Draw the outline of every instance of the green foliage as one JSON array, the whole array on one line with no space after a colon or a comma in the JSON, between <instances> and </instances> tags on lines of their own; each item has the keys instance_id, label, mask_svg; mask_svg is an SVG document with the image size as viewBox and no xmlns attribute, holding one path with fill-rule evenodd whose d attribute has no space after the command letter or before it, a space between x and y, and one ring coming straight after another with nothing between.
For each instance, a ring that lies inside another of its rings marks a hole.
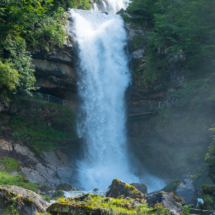
<instances>
[{"instance_id":1,"label":"green foliage","mask_svg":"<svg viewBox=\"0 0 215 215\"><path fill-rule=\"evenodd\" d=\"M8 158L4 158L0 160L0 163L5 165L5 170L8 172L16 171L20 171L20 164L15 160L13 158L7 157Z\"/></svg>"},{"instance_id":2,"label":"green foliage","mask_svg":"<svg viewBox=\"0 0 215 215\"><path fill-rule=\"evenodd\" d=\"M34 89L32 87L35 81L34 72L35 70L33 65L32 64L32 60L30 54L26 49L26 44L24 39L17 37L13 37L12 35L8 35L4 43L5 49L9 51L12 58L12 61L16 70L19 72L19 86L16 90L25 91L29 92L27 91Z\"/></svg>"},{"instance_id":3,"label":"green foliage","mask_svg":"<svg viewBox=\"0 0 215 215\"><path fill-rule=\"evenodd\" d=\"M127 9L129 13L134 14L137 16L143 18L141 19L148 22L148 24L153 25L154 16L156 12L156 6L155 6L158 1L158 0L153 1L149 0L140 1L134 0L136 1L132 1L131 5L130 3L128 8L129 9Z\"/></svg>"},{"instance_id":4,"label":"green foliage","mask_svg":"<svg viewBox=\"0 0 215 215\"><path fill-rule=\"evenodd\" d=\"M11 58L7 61L0 61L0 71L4 71L0 75L0 94L6 94L10 91L27 91L35 89L34 84L35 80L34 73L34 68L30 54L27 50L37 48L41 46L48 51L56 47L62 47L66 34L64 30L64 26L67 20L67 16L65 12L69 7L73 8L90 9L91 7L88 0L11 0L2 0L0 3L0 57L6 59Z\"/></svg>"},{"instance_id":5,"label":"green foliage","mask_svg":"<svg viewBox=\"0 0 215 215\"><path fill-rule=\"evenodd\" d=\"M50 196L48 195L41 195L44 200L50 203Z\"/></svg>"},{"instance_id":6,"label":"green foliage","mask_svg":"<svg viewBox=\"0 0 215 215\"><path fill-rule=\"evenodd\" d=\"M2 93L6 93L15 89L19 84L19 74L17 70L13 68L14 64L9 61L9 60L4 63L0 60L0 92Z\"/></svg>"},{"instance_id":7,"label":"green foliage","mask_svg":"<svg viewBox=\"0 0 215 215\"><path fill-rule=\"evenodd\" d=\"M9 125L12 128L11 137L18 140L23 142L37 152L40 153L43 151L54 150L60 148L70 148L71 142L77 139L75 128L75 122L74 113L66 107L54 104L41 102L41 104L39 101L35 102L20 100L16 101L18 106L20 101L23 109L27 108L29 110L33 109L38 111L41 109L47 109L43 113L39 112L37 116L37 114L18 116L11 116L10 120Z\"/></svg>"},{"instance_id":8,"label":"green foliage","mask_svg":"<svg viewBox=\"0 0 215 215\"><path fill-rule=\"evenodd\" d=\"M214 184L215 182L215 142L214 140L210 147L205 159L206 159L206 163L208 172L208 176L210 177ZM205 188L206 190L206 187Z\"/></svg>"},{"instance_id":9,"label":"green foliage","mask_svg":"<svg viewBox=\"0 0 215 215\"><path fill-rule=\"evenodd\" d=\"M142 72L144 77L143 81L145 88L157 81L169 83L169 86L171 81L170 74L174 71L183 71L183 74L186 80L186 86L181 86L181 89L177 89L176 96L183 97L189 97L194 102L198 102L202 100L214 101L215 99L214 93L215 91L213 82L215 65L215 41L214 34L215 30L214 26L215 20L215 2L213 1L196 0L192 1L184 0L177 1L167 0L157 0L153 1L147 0L137 1L139 0L133 0L128 9L129 12L142 17L142 21L147 21L150 33L147 45L146 57L147 59L146 66Z\"/></svg>"},{"instance_id":10,"label":"green foliage","mask_svg":"<svg viewBox=\"0 0 215 215\"><path fill-rule=\"evenodd\" d=\"M201 209L212 210L214 209L215 195L215 186L210 185L206 184L203 184L202 187L202 192L201 196L204 202L203 204L201 203L199 203L199 208Z\"/></svg>"},{"instance_id":11,"label":"green foliage","mask_svg":"<svg viewBox=\"0 0 215 215\"><path fill-rule=\"evenodd\" d=\"M14 176L7 173L1 170L0 171L0 185L13 185L22 187L26 189L33 190L31 191L37 192L38 190L38 185L35 184L30 182L26 183L22 175L18 175Z\"/></svg>"},{"instance_id":12,"label":"green foliage","mask_svg":"<svg viewBox=\"0 0 215 215\"><path fill-rule=\"evenodd\" d=\"M74 198L63 199L63 198L58 199L58 203L51 206L53 210L54 211L58 211L54 209L60 208L59 205L60 203L66 210L67 206L77 209L77 212L75 209L74 214L80 214L80 210L84 210L85 212L90 214L93 210L100 209L101 213L101 214L118 215L128 215L135 214L139 215L144 214L159 215L157 214L167 215L171 215L170 211L161 204L156 204L154 208L149 208L145 202L140 200L138 201L138 205L134 206L134 199L119 199L111 198L111 199L100 196L88 194L83 196L78 196ZM81 197L84 200L80 200Z\"/></svg>"},{"instance_id":13,"label":"green foliage","mask_svg":"<svg viewBox=\"0 0 215 215\"><path fill-rule=\"evenodd\" d=\"M188 212L190 212L190 210L192 206L190 205L184 205L183 208Z\"/></svg>"}]
</instances>

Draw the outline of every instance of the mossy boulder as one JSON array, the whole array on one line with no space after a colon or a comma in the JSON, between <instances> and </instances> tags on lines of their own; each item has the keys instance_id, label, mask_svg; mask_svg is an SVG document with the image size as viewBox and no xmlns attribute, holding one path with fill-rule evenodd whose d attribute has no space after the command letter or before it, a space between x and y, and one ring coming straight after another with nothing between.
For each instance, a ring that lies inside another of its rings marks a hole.
<instances>
[{"instance_id":1,"label":"mossy boulder","mask_svg":"<svg viewBox=\"0 0 215 215\"><path fill-rule=\"evenodd\" d=\"M190 178L186 178L188 179L184 179L176 189L175 191L175 195L179 197L181 197L185 199L186 204L192 204L196 205L197 203L197 195L193 182L194 181Z\"/></svg>"},{"instance_id":2,"label":"mossy boulder","mask_svg":"<svg viewBox=\"0 0 215 215\"><path fill-rule=\"evenodd\" d=\"M129 184L133 186L141 192L145 194L146 192L147 194L147 186L145 184L133 183L131 184Z\"/></svg>"},{"instance_id":3,"label":"mossy boulder","mask_svg":"<svg viewBox=\"0 0 215 215\"><path fill-rule=\"evenodd\" d=\"M70 191L72 190L72 186L70 184L66 183L61 183L57 186L56 190Z\"/></svg>"},{"instance_id":4,"label":"mossy boulder","mask_svg":"<svg viewBox=\"0 0 215 215\"><path fill-rule=\"evenodd\" d=\"M50 214L55 215L76 215L80 214L85 215L121 215L144 214L151 214L156 215L160 214L171 215L170 211L162 206L161 205L156 208L151 208L147 207L147 205L144 200L128 198L124 199L117 199L109 197L105 198L101 196L89 194L85 195L66 199L61 199L57 202L49 206L47 210Z\"/></svg>"},{"instance_id":5,"label":"mossy boulder","mask_svg":"<svg viewBox=\"0 0 215 215\"><path fill-rule=\"evenodd\" d=\"M170 194L163 191L159 192L156 192L149 196L148 195L147 202L149 207L153 207L157 204L159 203L163 205L165 209L166 208L168 209L172 212L182 213L184 211L183 207L179 204L177 202L173 195Z\"/></svg>"},{"instance_id":6,"label":"mossy boulder","mask_svg":"<svg viewBox=\"0 0 215 215\"><path fill-rule=\"evenodd\" d=\"M91 215L101 215L102 213L102 209L95 207L91 206L86 203L81 204L77 203L65 203L63 202L59 203L55 203L50 206L46 211L53 215L63 214L68 215L82 214Z\"/></svg>"},{"instance_id":7,"label":"mossy boulder","mask_svg":"<svg viewBox=\"0 0 215 215\"><path fill-rule=\"evenodd\" d=\"M39 195L29 190L16 186L0 186L0 207L3 212L3 215L13 214L16 215L33 215L37 213L44 212L45 212L49 204Z\"/></svg>"},{"instance_id":8,"label":"mossy boulder","mask_svg":"<svg viewBox=\"0 0 215 215\"><path fill-rule=\"evenodd\" d=\"M173 180L166 186L162 189L163 191L168 192L174 192L175 193L176 188L181 184L181 180L180 179L177 179Z\"/></svg>"},{"instance_id":9,"label":"mossy boulder","mask_svg":"<svg viewBox=\"0 0 215 215\"><path fill-rule=\"evenodd\" d=\"M126 183L118 179L114 179L106 196L108 197L119 198L124 198L129 197L134 199L138 198L140 199L144 199L146 196L141 192L133 186Z\"/></svg>"}]
</instances>

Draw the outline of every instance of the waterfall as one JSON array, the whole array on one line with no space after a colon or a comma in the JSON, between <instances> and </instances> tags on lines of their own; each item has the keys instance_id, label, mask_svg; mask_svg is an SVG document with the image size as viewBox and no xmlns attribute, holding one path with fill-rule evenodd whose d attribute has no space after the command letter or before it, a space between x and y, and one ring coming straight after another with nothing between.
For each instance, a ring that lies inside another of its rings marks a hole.
<instances>
[{"instance_id":1,"label":"waterfall","mask_svg":"<svg viewBox=\"0 0 215 215\"><path fill-rule=\"evenodd\" d=\"M96 11L101 11L110 13L114 13L114 14L118 12L121 9L126 9L129 3L129 0L107 0L109 1L105 0L99 0L97 1L93 3L92 2L93 8L93 10Z\"/></svg>"},{"instance_id":2,"label":"waterfall","mask_svg":"<svg viewBox=\"0 0 215 215\"><path fill-rule=\"evenodd\" d=\"M100 13L101 12L85 11L72 9L70 12L73 22L72 27L73 32L77 40L79 49L78 87L78 91L82 102L80 108L81 117L78 121L78 131L79 137L83 138L85 144L83 146L85 154L83 159L78 162L79 171L78 174L78 179L85 190L90 190L94 188L103 189L108 187L113 179L116 178L123 180L128 183L136 182L139 180L130 172L127 153L126 134L125 124L126 120L125 107L125 92L129 85L131 80L131 74L128 67L129 58L125 51L127 43L127 37L123 21L119 15Z\"/></svg>"}]
</instances>

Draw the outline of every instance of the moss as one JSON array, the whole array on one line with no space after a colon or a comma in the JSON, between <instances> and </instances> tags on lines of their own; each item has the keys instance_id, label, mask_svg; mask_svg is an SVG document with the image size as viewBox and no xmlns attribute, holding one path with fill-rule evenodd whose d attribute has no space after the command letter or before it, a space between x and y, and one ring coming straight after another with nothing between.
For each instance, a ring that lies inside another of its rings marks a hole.
<instances>
[{"instance_id":1,"label":"moss","mask_svg":"<svg viewBox=\"0 0 215 215\"><path fill-rule=\"evenodd\" d=\"M5 164L5 170L8 172L16 171L20 171L20 165L15 159L9 157L5 158L4 158L0 161Z\"/></svg>"},{"instance_id":2,"label":"moss","mask_svg":"<svg viewBox=\"0 0 215 215\"><path fill-rule=\"evenodd\" d=\"M215 195L215 186L209 185L207 184L203 184L205 185L202 185L202 194L201 196L204 202L203 204L201 203L199 203L199 208L201 209L212 210L214 209Z\"/></svg>"},{"instance_id":3,"label":"moss","mask_svg":"<svg viewBox=\"0 0 215 215\"><path fill-rule=\"evenodd\" d=\"M18 175L14 176L7 173L1 170L0 171L0 185L14 185L22 187L26 189L33 190L31 191L37 192L38 190L38 186L40 185L36 184L29 182L28 183L24 182L24 179L22 175ZM10 193L8 190L8 195L10 195Z\"/></svg>"},{"instance_id":4,"label":"moss","mask_svg":"<svg viewBox=\"0 0 215 215\"><path fill-rule=\"evenodd\" d=\"M22 100L15 100L15 104L13 103L17 108L22 110L24 114L16 115L11 115L6 127L10 127L10 131L3 131L3 135L7 135L9 134L12 138L23 142L34 150L38 153L42 153L42 151L54 150L59 149L70 149L72 146L71 142L75 142L78 138L76 131L75 115L73 111L64 106L55 104L40 102L34 102ZM79 148L76 145L75 148Z\"/></svg>"},{"instance_id":5,"label":"moss","mask_svg":"<svg viewBox=\"0 0 215 215\"><path fill-rule=\"evenodd\" d=\"M95 195L85 195L84 198L81 196L73 198L69 198L62 201L62 199L56 203L50 206L50 208L49 212L54 211L73 211L75 215L76 214L82 214L80 213L86 214L87 212L87 214L92 212L92 209L95 213L102 214L113 214L117 215L119 214L123 215L128 214L128 215L133 214L148 214L146 213L152 209L148 208L146 203L142 201L139 206L134 206L133 204L135 200L131 199L118 199L112 198L112 200L110 201L105 201L108 199L103 197Z\"/></svg>"},{"instance_id":6,"label":"moss","mask_svg":"<svg viewBox=\"0 0 215 215\"><path fill-rule=\"evenodd\" d=\"M41 195L43 199L49 203L50 203L50 196L48 195Z\"/></svg>"}]
</instances>

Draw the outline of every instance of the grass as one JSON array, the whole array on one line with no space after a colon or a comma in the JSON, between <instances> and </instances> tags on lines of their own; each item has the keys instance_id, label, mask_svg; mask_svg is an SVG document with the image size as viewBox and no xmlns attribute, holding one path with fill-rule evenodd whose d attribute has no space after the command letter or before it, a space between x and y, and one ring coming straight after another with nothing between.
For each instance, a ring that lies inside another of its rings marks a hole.
<instances>
[{"instance_id":1,"label":"grass","mask_svg":"<svg viewBox=\"0 0 215 215\"><path fill-rule=\"evenodd\" d=\"M15 159L8 157L6 158L4 158L0 160L0 164L4 164L5 165L5 169L7 172L20 171L20 165Z\"/></svg>"},{"instance_id":2,"label":"grass","mask_svg":"<svg viewBox=\"0 0 215 215\"><path fill-rule=\"evenodd\" d=\"M71 145L71 141L77 140L76 128L75 119L75 114L71 110L64 106L50 103L38 102L34 102L22 100L14 100L16 106L23 110L25 114L16 115L12 115L9 122L7 126L11 128L11 132L10 135L12 138L23 142L34 150L35 152L40 153L43 151L54 150L61 148L68 149Z\"/></svg>"},{"instance_id":3,"label":"grass","mask_svg":"<svg viewBox=\"0 0 215 215\"><path fill-rule=\"evenodd\" d=\"M18 175L14 176L7 173L1 170L0 171L0 185L12 185L19 186L23 188L31 190L35 192L38 192L38 185L35 184L30 182L26 182L24 181L24 177L22 175Z\"/></svg>"}]
</instances>

